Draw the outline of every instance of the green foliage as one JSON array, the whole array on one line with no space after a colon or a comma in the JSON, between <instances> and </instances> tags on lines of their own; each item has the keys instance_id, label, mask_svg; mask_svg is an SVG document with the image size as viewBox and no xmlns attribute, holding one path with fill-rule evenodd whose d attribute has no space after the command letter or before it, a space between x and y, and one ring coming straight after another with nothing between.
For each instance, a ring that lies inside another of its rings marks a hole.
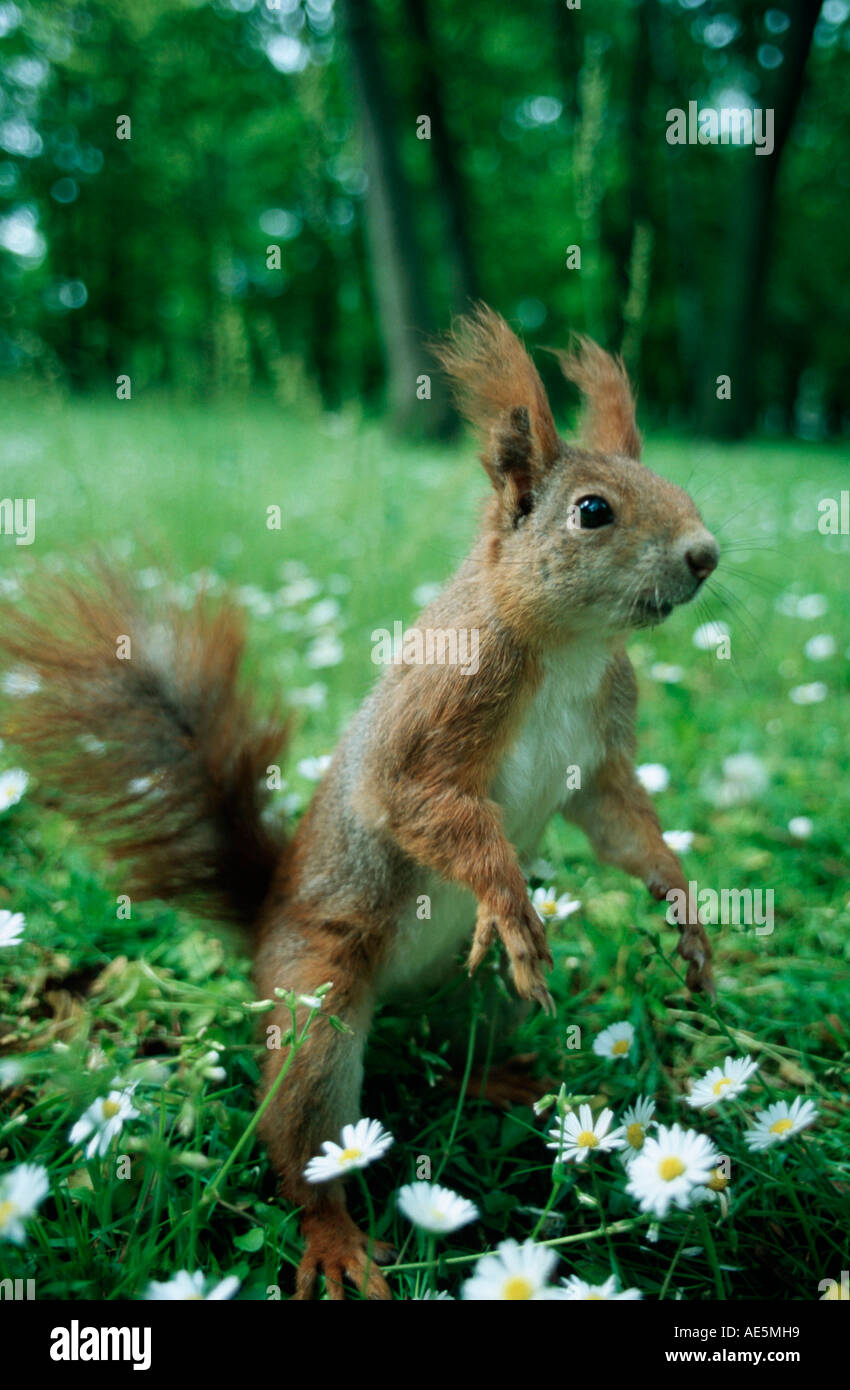
<instances>
[{"instance_id":1,"label":"green foliage","mask_svg":"<svg viewBox=\"0 0 850 1390\"><path fill-rule=\"evenodd\" d=\"M197 398L257 385L278 389L281 360L314 381L326 404L379 399L383 376L382 333L364 231L367 182L342 30L343 5L204 3L23 0L0 27L0 294L10 308L0 327L0 370L101 389L126 372L139 390L169 384ZM663 418L686 418L715 367L706 350L738 250L730 236L741 176L761 163L750 149L670 147L665 139L669 108L741 98L767 102L797 40L749 0L716 7L655 0L574 10L552 0L530 7L428 0L431 50L464 207L463 225L479 287L487 299L542 342L559 342L575 327L629 351L645 402ZM848 411L844 365L848 256L843 214L850 167L847 18L834 5L818 22L804 90L778 180L768 233L756 250L766 290L762 324L746 325L760 353L754 418L776 433L796 428L808 437L841 430ZM393 132L424 253L414 272L427 292L435 328L463 306L453 275L434 149L414 134L423 103L405 0L378 5L380 47L396 111ZM567 246L582 244L582 271L565 268ZM116 139L116 118L132 119L132 139ZM269 245L281 248L281 268L268 266Z\"/></svg>"}]
</instances>

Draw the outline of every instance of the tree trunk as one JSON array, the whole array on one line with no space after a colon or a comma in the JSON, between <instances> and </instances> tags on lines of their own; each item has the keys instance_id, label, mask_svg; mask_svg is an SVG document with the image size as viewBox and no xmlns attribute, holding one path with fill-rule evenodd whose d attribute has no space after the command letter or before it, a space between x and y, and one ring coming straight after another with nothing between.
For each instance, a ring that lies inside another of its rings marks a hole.
<instances>
[{"instance_id":1,"label":"tree trunk","mask_svg":"<svg viewBox=\"0 0 850 1390\"><path fill-rule=\"evenodd\" d=\"M452 140L446 120L442 86L434 53L434 43L428 13L428 0L405 0L406 21L413 43L416 96L419 102L419 113L429 117L431 125L429 147L432 157L437 196L440 202L446 234L454 307L458 310L468 308L468 301L479 298L479 287L468 235L468 210L464 181L455 156L456 142Z\"/></svg>"},{"instance_id":2,"label":"tree trunk","mask_svg":"<svg viewBox=\"0 0 850 1390\"><path fill-rule=\"evenodd\" d=\"M404 177L396 139L397 119L380 53L370 0L346 0L344 14L353 83L361 120L364 163L368 179L366 202L366 230L374 291L387 372L391 424L402 433L442 434L450 419L446 394L435 380L435 365L426 348L424 339L435 327L429 314L423 262L410 191ZM417 381L426 374L435 384L432 400L417 397Z\"/></svg>"},{"instance_id":3,"label":"tree trunk","mask_svg":"<svg viewBox=\"0 0 850 1390\"><path fill-rule=\"evenodd\" d=\"M701 363L700 424L703 432L719 438L740 438L753 428L757 413L756 387L766 275L770 251L775 187L782 156L803 91L805 70L821 0L797 0L784 6L792 22L783 49L785 56L772 84L765 83L763 106L774 110L774 147L771 155L741 154L748 162L736 186L728 228L728 250L718 318L715 324L708 359ZM716 380L721 374L731 377L731 399L716 399Z\"/></svg>"}]
</instances>

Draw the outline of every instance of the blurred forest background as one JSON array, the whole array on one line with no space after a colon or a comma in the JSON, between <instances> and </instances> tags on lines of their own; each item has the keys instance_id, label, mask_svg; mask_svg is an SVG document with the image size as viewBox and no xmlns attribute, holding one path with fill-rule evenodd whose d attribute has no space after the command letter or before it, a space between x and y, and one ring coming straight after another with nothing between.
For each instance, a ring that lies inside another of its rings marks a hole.
<instances>
[{"instance_id":1,"label":"blurred forest background","mask_svg":"<svg viewBox=\"0 0 850 1390\"><path fill-rule=\"evenodd\" d=\"M845 0L583 0L534 0L520 5L491 0L1 0L0 28L0 372L22 383L115 395L115 378L129 374L134 392L165 388L199 400L264 390L292 409L337 408L355 399L389 414L400 430L444 433L452 421L440 385L426 409L416 397L416 377L429 368L423 340L479 295L499 309L535 344L562 344L571 329L585 330L624 354L639 384L644 418L722 438L761 432L818 440L850 429L850 384L846 373L847 301L850 294L850 4ZM768 157L746 147L667 144L667 109L714 105L775 109L775 151ZM732 376L732 400L718 402L714 385L721 372ZM581 269L567 265L570 246L581 249Z\"/></svg>"}]
</instances>

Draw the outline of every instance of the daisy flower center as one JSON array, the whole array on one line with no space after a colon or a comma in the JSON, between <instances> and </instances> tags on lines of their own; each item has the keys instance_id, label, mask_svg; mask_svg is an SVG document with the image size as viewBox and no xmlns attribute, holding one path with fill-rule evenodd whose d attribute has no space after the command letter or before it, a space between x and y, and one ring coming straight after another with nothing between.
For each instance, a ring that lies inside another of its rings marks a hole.
<instances>
[{"instance_id":1,"label":"daisy flower center","mask_svg":"<svg viewBox=\"0 0 850 1390\"><path fill-rule=\"evenodd\" d=\"M642 1149L645 1137L644 1126L638 1122L634 1122L627 1127L627 1140L630 1146L635 1149Z\"/></svg>"},{"instance_id":2,"label":"daisy flower center","mask_svg":"<svg viewBox=\"0 0 850 1390\"><path fill-rule=\"evenodd\" d=\"M712 1089L714 1095L721 1095L725 1087L733 1084L732 1079L728 1077L723 1077L714 1083Z\"/></svg>"},{"instance_id":3,"label":"daisy flower center","mask_svg":"<svg viewBox=\"0 0 850 1390\"><path fill-rule=\"evenodd\" d=\"M17 1204L9 1200L0 1203L0 1229L3 1229L12 1219L18 1209Z\"/></svg>"},{"instance_id":4,"label":"daisy flower center","mask_svg":"<svg viewBox=\"0 0 850 1390\"><path fill-rule=\"evenodd\" d=\"M627 1039L623 1038L615 1041L612 1046L612 1055L623 1055L629 1051L629 1043Z\"/></svg>"},{"instance_id":5,"label":"daisy flower center","mask_svg":"<svg viewBox=\"0 0 850 1390\"><path fill-rule=\"evenodd\" d=\"M543 915L553 915L556 913L557 907L555 900L551 899L547 899L542 903L541 908Z\"/></svg>"},{"instance_id":6,"label":"daisy flower center","mask_svg":"<svg viewBox=\"0 0 850 1390\"><path fill-rule=\"evenodd\" d=\"M533 1287L531 1283L524 1275L513 1275L506 1280L503 1286L503 1299L510 1301L531 1300L533 1292Z\"/></svg>"},{"instance_id":7,"label":"daisy flower center","mask_svg":"<svg viewBox=\"0 0 850 1390\"><path fill-rule=\"evenodd\" d=\"M591 1130L585 1130L580 1132L576 1139L576 1143L578 1147L594 1148L598 1145L599 1141L595 1133Z\"/></svg>"},{"instance_id":8,"label":"daisy flower center","mask_svg":"<svg viewBox=\"0 0 850 1390\"><path fill-rule=\"evenodd\" d=\"M362 1150L358 1148L347 1148L339 1155L339 1163L342 1164L356 1160L362 1156Z\"/></svg>"},{"instance_id":9,"label":"daisy flower center","mask_svg":"<svg viewBox=\"0 0 850 1390\"><path fill-rule=\"evenodd\" d=\"M712 1171L712 1175L706 1185L709 1189L716 1192L720 1192L724 1190L728 1184L729 1179L722 1174L720 1170L716 1168Z\"/></svg>"},{"instance_id":10,"label":"daisy flower center","mask_svg":"<svg viewBox=\"0 0 850 1390\"><path fill-rule=\"evenodd\" d=\"M682 1175L686 1170L686 1164L677 1156L670 1156L661 1160L658 1166L658 1171L659 1175L665 1182L669 1182Z\"/></svg>"},{"instance_id":11,"label":"daisy flower center","mask_svg":"<svg viewBox=\"0 0 850 1390\"><path fill-rule=\"evenodd\" d=\"M119 1113L120 1107L118 1102L111 1100L104 1100L102 1110L104 1119L110 1119L114 1117Z\"/></svg>"},{"instance_id":12,"label":"daisy flower center","mask_svg":"<svg viewBox=\"0 0 850 1390\"><path fill-rule=\"evenodd\" d=\"M781 1134L786 1132L794 1126L791 1118L785 1117L777 1120L770 1126L770 1132L776 1134Z\"/></svg>"}]
</instances>

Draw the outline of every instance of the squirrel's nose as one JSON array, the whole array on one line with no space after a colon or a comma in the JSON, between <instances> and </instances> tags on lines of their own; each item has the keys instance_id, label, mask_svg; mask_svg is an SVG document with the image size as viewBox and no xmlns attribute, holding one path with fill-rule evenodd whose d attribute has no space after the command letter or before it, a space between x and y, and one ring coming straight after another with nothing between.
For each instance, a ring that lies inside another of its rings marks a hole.
<instances>
[{"instance_id":1,"label":"squirrel's nose","mask_svg":"<svg viewBox=\"0 0 850 1390\"><path fill-rule=\"evenodd\" d=\"M703 581L714 571L717 566L719 556L718 547L713 538L709 538L704 541L690 546L685 553L685 559L692 573L699 582Z\"/></svg>"}]
</instances>

